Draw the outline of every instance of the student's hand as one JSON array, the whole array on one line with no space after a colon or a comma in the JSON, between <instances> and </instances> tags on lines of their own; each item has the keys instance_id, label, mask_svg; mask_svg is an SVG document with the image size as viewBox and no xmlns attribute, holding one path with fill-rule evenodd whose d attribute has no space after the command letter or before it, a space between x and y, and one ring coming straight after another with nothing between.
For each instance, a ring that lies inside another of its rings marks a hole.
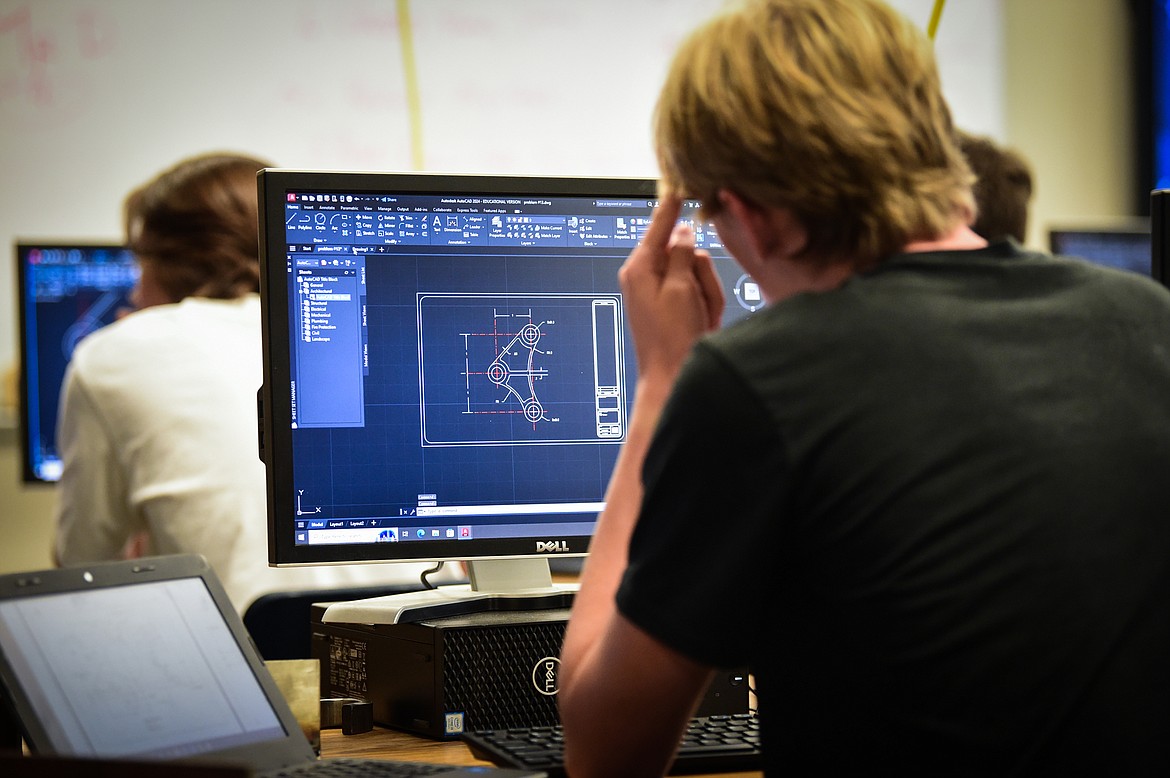
<instances>
[{"instance_id":1,"label":"student's hand","mask_svg":"<svg viewBox=\"0 0 1170 778\"><path fill-rule=\"evenodd\" d=\"M709 254L694 247L694 233L690 227L677 224L683 200L672 194L665 193L639 245L631 254L618 274L634 340L640 380L658 382L662 385L671 385L694 342L704 333L718 328L724 306L724 296Z\"/></svg>"}]
</instances>

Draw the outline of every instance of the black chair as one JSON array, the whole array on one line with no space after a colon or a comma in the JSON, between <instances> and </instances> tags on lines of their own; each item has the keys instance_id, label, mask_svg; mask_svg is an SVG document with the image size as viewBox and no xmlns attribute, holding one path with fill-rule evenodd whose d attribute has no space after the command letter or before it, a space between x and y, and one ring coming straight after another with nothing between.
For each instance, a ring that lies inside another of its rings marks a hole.
<instances>
[{"instance_id":1,"label":"black chair","mask_svg":"<svg viewBox=\"0 0 1170 778\"><path fill-rule=\"evenodd\" d=\"M259 597L244 611L243 622L263 660L306 659L312 656L311 606L315 603L348 601L372 597L418 591L422 589L421 582L375 586L287 591L270 593Z\"/></svg>"}]
</instances>

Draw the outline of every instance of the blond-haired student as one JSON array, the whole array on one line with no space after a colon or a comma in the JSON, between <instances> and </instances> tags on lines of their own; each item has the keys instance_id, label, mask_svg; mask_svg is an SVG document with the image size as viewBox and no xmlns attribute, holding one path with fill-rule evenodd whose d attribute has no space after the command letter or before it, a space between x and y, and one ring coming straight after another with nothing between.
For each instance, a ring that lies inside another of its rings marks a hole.
<instances>
[{"instance_id":1,"label":"blond-haired student","mask_svg":"<svg viewBox=\"0 0 1170 778\"><path fill-rule=\"evenodd\" d=\"M1170 775L1170 339L1170 292L1142 277L1024 251L1010 240L989 245L973 231L972 179L941 91L931 44L918 27L876 0L752 0L736 4L698 29L679 50L661 92L654 121L663 192L659 214L620 274L640 372L630 430L612 481L565 638L560 698L570 776L662 775L713 668L750 665L756 679L767 775L1026 776ZM708 258L675 223L682 196L698 198L725 245L766 294L767 307L743 322L716 332L722 298Z\"/></svg>"}]
</instances>

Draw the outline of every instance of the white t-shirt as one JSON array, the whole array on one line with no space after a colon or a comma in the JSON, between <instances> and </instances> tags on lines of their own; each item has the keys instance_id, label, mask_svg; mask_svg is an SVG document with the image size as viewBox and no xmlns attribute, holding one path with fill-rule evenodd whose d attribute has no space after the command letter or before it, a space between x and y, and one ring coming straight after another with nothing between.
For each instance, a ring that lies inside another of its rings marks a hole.
<instances>
[{"instance_id":1,"label":"white t-shirt","mask_svg":"<svg viewBox=\"0 0 1170 778\"><path fill-rule=\"evenodd\" d=\"M276 569L268 567L265 470L258 456L256 393L262 379L260 304L257 295L226 301L190 297L179 303L144 309L90 335L77 346L66 375L58 433L64 468L59 485L56 552L61 565L118 558L129 537L145 530L150 554L200 553L208 559L240 613L259 595L274 591L415 582L429 563L330 566ZM450 580L460 574L457 566L450 565L434 581Z\"/></svg>"}]
</instances>

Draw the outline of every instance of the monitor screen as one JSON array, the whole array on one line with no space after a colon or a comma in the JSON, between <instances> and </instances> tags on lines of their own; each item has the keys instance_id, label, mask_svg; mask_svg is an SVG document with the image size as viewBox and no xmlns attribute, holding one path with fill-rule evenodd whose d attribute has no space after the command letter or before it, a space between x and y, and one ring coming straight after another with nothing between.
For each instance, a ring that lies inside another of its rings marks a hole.
<instances>
[{"instance_id":1,"label":"monitor screen","mask_svg":"<svg viewBox=\"0 0 1170 778\"><path fill-rule=\"evenodd\" d=\"M1117 227L1085 228L1054 228L1049 231L1050 249L1054 254L1083 258L1095 263L1138 273L1147 276L1151 275L1150 254L1151 248L1150 229L1147 223Z\"/></svg>"},{"instance_id":2,"label":"monitor screen","mask_svg":"<svg viewBox=\"0 0 1170 778\"><path fill-rule=\"evenodd\" d=\"M1135 7L1134 28L1137 44L1134 48L1138 83L1144 86L1144 94L1140 93L1137 108L1140 130L1146 134L1140 159L1152 162L1151 170L1139 170L1139 181L1150 188L1163 189L1170 186L1170 6L1163 0L1130 0Z\"/></svg>"},{"instance_id":3,"label":"monitor screen","mask_svg":"<svg viewBox=\"0 0 1170 778\"><path fill-rule=\"evenodd\" d=\"M408 559L460 560L585 554L626 429L635 383L635 360L617 279L618 269L647 226L656 203L653 180L321 172L266 170L259 174L265 379L260 401L268 478L270 560L274 565ZM725 322L739 318L762 306L758 286L735 265L711 229L698 224L696 243L710 252L726 291Z\"/></svg>"},{"instance_id":4,"label":"monitor screen","mask_svg":"<svg viewBox=\"0 0 1170 778\"><path fill-rule=\"evenodd\" d=\"M62 465L55 441L59 398L66 367L78 342L86 335L114 320L119 311L129 308L129 295L137 280L138 270L132 253L116 244L71 245L64 242L17 242L16 247L20 322L21 406L20 413L23 479L27 482L55 482L60 478Z\"/></svg>"}]
</instances>

